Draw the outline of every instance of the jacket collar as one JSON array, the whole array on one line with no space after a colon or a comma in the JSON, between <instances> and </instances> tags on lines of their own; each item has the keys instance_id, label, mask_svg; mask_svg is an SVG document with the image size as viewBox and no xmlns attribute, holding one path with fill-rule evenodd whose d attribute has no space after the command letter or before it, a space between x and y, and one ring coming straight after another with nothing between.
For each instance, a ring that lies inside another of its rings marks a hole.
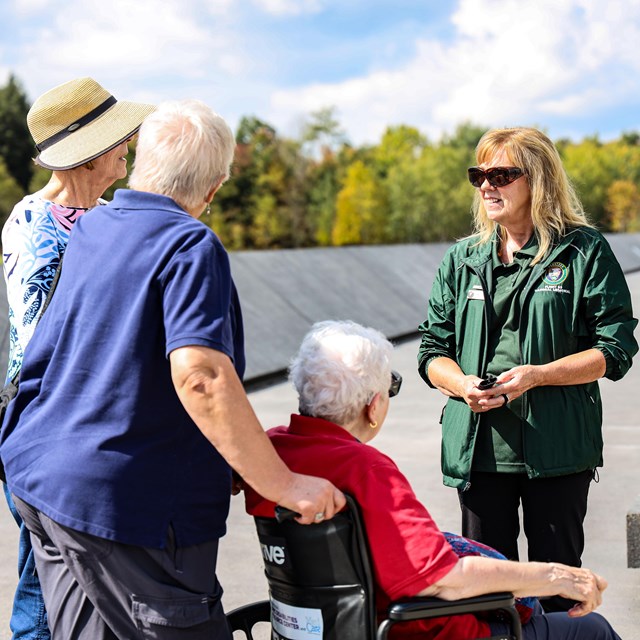
<instances>
[{"instance_id":1,"label":"jacket collar","mask_svg":"<svg viewBox=\"0 0 640 640\"><path fill-rule=\"evenodd\" d=\"M494 246L499 242L497 227L490 240L482 245L477 245L473 253L463 258L462 262L474 268L481 267L493 259ZM571 245L576 237L576 234L580 233L580 227L571 229L563 236L552 245L551 249L545 257L533 267L543 269L553 262L558 255L567 247ZM468 242L472 243L475 241L472 237Z\"/></svg>"},{"instance_id":2,"label":"jacket collar","mask_svg":"<svg viewBox=\"0 0 640 640\"><path fill-rule=\"evenodd\" d=\"M473 237L469 238L468 242L473 252L470 255L463 257L462 262L473 268L478 268L482 266L487 262L492 260L493 247L498 243L497 228L488 242L474 246L472 244L478 241Z\"/></svg>"}]
</instances>

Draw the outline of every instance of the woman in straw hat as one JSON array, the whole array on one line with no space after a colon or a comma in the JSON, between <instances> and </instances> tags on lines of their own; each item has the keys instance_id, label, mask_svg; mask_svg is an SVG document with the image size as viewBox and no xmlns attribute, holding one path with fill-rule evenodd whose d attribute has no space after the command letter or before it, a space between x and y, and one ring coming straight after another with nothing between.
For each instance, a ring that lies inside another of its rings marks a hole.
<instances>
[{"instance_id":1,"label":"woman in straw hat","mask_svg":"<svg viewBox=\"0 0 640 640\"><path fill-rule=\"evenodd\" d=\"M35 163L52 171L51 179L43 189L26 197L15 206L2 231L5 276L9 306L10 340L7 380L11 379L21 368L24 350L32 335L55 273L66 247L71 229L77 219L100 202L100 195L117 180L127 176L127 143L138 130L144 118L153 111L154 106L118 100L92 78L79 78L51 89L37 99L28 113L27 122L38 152ZM43 640L49 637L45 608L39 582L34 570L33 554L28 534L8 492L3 484L11 511L21 529L18 560L20 576L10 625L15 638Z\"/></svg>"}]
</instances>

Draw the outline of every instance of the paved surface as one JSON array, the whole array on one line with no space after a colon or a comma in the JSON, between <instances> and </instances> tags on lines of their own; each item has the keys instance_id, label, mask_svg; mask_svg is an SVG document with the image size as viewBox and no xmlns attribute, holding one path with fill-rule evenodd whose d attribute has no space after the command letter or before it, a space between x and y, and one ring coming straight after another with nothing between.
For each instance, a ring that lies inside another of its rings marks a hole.
<instances>
[{"instance_id":1,"label":"paved surface","mask_svg":"<svg viewBox=\"0 0 640 640\"><path fill-rule=\"evenodd\" d=\"M605 576L610 585L600 612L608 618L624 640L640 638L637 621L640 608L640 569L627 569L625 516L640 491L640 435L639 412L640 367L637 363L626 378L615 384L605 380L602 384L604 411L605 465L600 471L600 482L592 487L586 525L586 546L584 564ZM425 386L416 373L417 340L412 340L396 347L394 366L404 375L402 392L394 399L384 428L373 444L393 457L410 480L421 500L427 505L441 529L459 532L459 510L455 491L442 486L439 468L439 427L437 423L444 397ZM219 576L225 588L224 604L227 609L266 597L266 585L252 521L243 512L242 498L236 497L233 501L227 536L222 541L219 565ZM0 640L9 640L8 624L9 608L15 581L16 526L12 523L7 509L0 507ZM250 398L262 423L267 427L282 423L297 406L294 393L287 382L251 393ZM628 277L633 292L636 315L640 309L640 272Z\"/></svg>"}]
</instances>

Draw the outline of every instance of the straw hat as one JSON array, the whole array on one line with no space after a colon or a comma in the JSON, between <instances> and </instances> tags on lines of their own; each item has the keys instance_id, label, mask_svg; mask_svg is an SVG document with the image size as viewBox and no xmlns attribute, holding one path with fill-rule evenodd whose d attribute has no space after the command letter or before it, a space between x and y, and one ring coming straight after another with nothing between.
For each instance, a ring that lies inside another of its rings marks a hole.
<instances>
[{"instance_id":1,"label":"straw hat","mask_svg":"<svg viewBox=\"0 0 640 640\"><path fill-rule=\"evenodd\" d=\"M70 169L81 165L112 149L135 133L146 116L155 110L155 106L117 100L92 78L81 78L67 82L46 92L35 101L27 115L27 123L39 154L35 159L38 164L52 170Z\"/></svg>"}]
</instances>

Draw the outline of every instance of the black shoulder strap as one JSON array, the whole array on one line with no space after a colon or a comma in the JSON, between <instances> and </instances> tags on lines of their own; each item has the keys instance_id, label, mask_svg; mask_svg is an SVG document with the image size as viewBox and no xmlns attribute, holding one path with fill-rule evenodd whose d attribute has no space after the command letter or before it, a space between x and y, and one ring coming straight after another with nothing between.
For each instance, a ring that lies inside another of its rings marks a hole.
<instances>
[{"instance_id":1,"label":"black shoulder strap","mask_svg":"<svg viewBox=\"0 0 640 640\"><path fill-rule=\"evenodd\" d=\"M36 325L40 319L47 308L53 296L53 294L57 286L60 276L63 262L64 254L61 253L59 263L51 283L51 285L44 302L42 310L36 321Z\"/></svg>"}]
</instances>

